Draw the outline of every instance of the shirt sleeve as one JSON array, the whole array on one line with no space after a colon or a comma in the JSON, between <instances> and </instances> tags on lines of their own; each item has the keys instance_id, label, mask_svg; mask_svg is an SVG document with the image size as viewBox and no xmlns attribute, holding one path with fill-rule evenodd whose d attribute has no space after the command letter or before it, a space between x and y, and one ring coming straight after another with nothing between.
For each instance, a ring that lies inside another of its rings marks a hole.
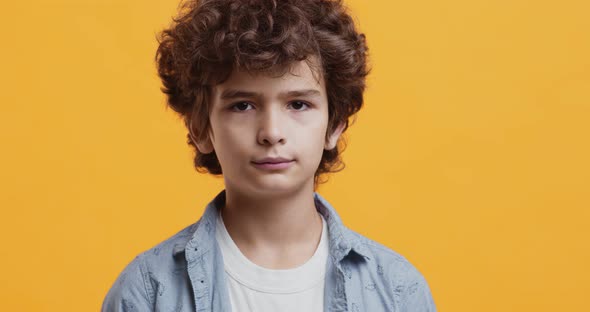
<instances>
[{"instance_id":1,"label":"shirt sleeve","mask_svg":"<svg viewBox=\"0 0 590 312\"><path fill-rule=\"evenodd\" d=\"M101 310L103 312L120 312L143 311L153 311L150 298L148 285L146 284L144 275L145 269L142 257L138 256L126 266L124 270L119 275L111 287L104 299Z\"/></svg>"},{"instance_id":2,"label":"shirt sleeve","mask_svg":"<svg viewBox=\"0 0 590 312\"><path fill-rule=\"evenodd\" d=\"M407 312L436 312L436 308L432 296L430 289L423 275L416 271L413 272L412 278L408 280L405 288L404 299L402 302L402 311Z\"/></svg>"}]
</instances>

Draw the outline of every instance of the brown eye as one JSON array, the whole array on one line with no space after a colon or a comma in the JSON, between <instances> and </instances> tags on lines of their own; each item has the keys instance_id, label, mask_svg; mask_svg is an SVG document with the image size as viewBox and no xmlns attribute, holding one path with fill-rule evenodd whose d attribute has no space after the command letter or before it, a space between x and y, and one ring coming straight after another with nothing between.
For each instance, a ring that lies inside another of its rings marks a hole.
<instances>
[{"instance_id":1,"label":"brown eye","mask_svg":"<svg viewBox=\"0 0 590 312\"><path fill-rule=\"evenodd\" d=\"M291 105L295 110L299 111L303 111L305 109L300 109L301 107L305 107L305 106L309 107L310 105L308 103L301 101L293 101L292 103L291 101Z\"/></svg>"},{"instance_id":2,"label":"brown eye","mask_svg":"<svg viewBox=\"0 0 590 312\"><path fill-rule=\"evenodd\" d=\"M231 106L232 111L233 110L241 111L245 111L248 109L246 109L250 103L248 102L238 102Z\"/></svg>"}]
</instances>

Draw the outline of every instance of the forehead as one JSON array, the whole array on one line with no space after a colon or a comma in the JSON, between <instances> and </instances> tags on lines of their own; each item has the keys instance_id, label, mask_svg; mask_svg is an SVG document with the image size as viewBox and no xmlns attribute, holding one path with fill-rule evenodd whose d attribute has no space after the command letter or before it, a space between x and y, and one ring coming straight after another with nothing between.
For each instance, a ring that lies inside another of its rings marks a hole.
<instances>
[{"instance_id":1,"label":"forehead","mask_svg":"<svg viewBox=\"0 0 590 312\"><path fill-rule=\"evenodd\" d=\"M292 62L288 67L281 68L277 70L261 72L251 72L241 69L234 70L226 80L214 87L214 93L218 96L226 90L231 89L237 89L249 91L266 92L270 93L288 91L295 89L316 89L322 93L325 93L325 89L324 80L321 74L321 71L315 60L307 61Z\"/></svg>"}]
</instances>

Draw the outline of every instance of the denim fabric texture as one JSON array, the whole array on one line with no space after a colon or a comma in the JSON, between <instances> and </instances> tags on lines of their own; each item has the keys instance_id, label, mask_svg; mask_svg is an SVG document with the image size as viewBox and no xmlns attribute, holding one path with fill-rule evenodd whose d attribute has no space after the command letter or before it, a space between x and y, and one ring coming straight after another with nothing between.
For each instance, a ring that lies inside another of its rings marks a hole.
<instances>
[{"instance_id":1,"label":"denim fabric texture","mask_svg":"<svg viewBox=\"0 0 590 312\"><path fill-rule=\"evenodd\" d=\"M186 311L239 312L239 308L232 310L226 284L223 260L220 249L215 238L215 228L218 208L224 206L226 190L222 190L208 205L199 220L156 246L140 254L128 264L118 277L104 299L101 311L115 312L122 311ZM384 311L401 312L435 312L436 308L428 285L422 274L401 255L381 244L353 231L345 226L333 207L318 193L314 192L315 207L324 217L328 225L329 251L324 292L324 311L380 312Z\"/></svg>"}]
</instances>

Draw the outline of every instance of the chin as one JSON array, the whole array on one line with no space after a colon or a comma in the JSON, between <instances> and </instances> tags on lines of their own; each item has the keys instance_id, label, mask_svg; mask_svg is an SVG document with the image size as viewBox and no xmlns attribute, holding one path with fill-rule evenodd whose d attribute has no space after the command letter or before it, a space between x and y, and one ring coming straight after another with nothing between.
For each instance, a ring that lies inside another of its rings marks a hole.
<instances>
[{"instance_id":1,"label":"chin","mask_svg":"<svg viewBox=\"0 0 590 312\"><path fill-rule=\"evenodd\" d=\"M252 186L252 192L261 195L272 195L289 194L301 188L301 184L294 183L293 178L289 179L263 179L267 181L260 181Z\"/></svg>"}]
</instances>

